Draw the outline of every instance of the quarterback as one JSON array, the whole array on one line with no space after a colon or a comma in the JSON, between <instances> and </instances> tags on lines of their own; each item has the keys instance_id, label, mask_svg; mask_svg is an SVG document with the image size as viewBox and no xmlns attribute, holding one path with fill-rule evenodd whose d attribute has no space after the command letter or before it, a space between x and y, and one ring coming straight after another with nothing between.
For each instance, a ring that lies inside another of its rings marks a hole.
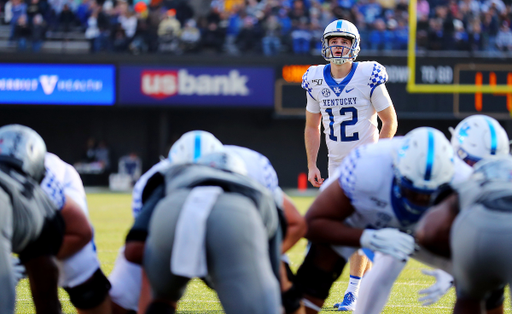
<instances>
[{"instance_id":1,"label":"quarterback","mask_svg":"<svg viewBox=\"0 0 512 314\"><path fill-rule=\"evenodd\" d=\"M305 142L308 166L308 179L314 187L320 187L324 180L317 166L317 158L320 145L320 124L323 123L325 138L328 150L328 176L332 177L345 156L354 148L364 144L375 142L380 138L390 138L395 135L397 127L397 119L393 104L385 85L388 78L385 68L377 62L354 62L360 50L360 35L355 25L345 20L337 20L327 25L322 38L322 55L329 64L325 65L311 66L303 76L302 86L306 91L307 102L306 111ZM343 301L339 306L339 310L350 310L354 309L360 282L362 275L371 267L371 263L364 257L355 254L350 260L350 281ZM377 115L383 123L380 132L377 127Z\"/></svg>"}]
</instances>

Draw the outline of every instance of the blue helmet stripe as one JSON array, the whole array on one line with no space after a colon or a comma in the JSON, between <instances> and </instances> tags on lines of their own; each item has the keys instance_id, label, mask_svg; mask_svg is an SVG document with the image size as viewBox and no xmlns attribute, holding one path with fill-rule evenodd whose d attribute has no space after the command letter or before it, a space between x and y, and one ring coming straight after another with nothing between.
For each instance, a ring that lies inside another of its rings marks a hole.
<instances>
[{"instance_id":1,"label":"blue helmet stripe","mask_svg":"<svg viewBox=\"0 0 512 314\"><path fill-rule=\"evenodd\" d=\"M342 27L342 20L338 20L336 26L337 29L341 29Z\"/></svg>"},{"instance_id":2,"label":"blue helmet stripe","mask_svg":"<svg viewBox=\"0 0 512 314\"><path fill-rule=\"evenodd\" d=\"M431 179L433 165L434 159L434 135L432 131L428 129L428 147L426 165L426 170L424 179L427 181Z\"/></svg>"},{"instance_id":3,"label":"blue helmet stripe","mask_svg":"<svg viewBox=\"0 0 512 314\"><path fill-rule=\"evenodd\" d=\"M496 131L491 121L492 120L490 120L486 118L487 119L485 119L488 124L490 129L491 141L491 149L490 153L491 155L495 155L496 154L497 146L497 138Z\"/></svg>"},{"instance_id":4,"label":"blue helmet stripe","mask_svg":"<svg viewBox=\"0 0 512 314\"><path fill-rule=\"evenodd\" d=\"M195 137L194 146L194 155L193 160L196 161L200 156L201 158L201 133L199 132L197 132Z\"/></svg>"}]
</instances>

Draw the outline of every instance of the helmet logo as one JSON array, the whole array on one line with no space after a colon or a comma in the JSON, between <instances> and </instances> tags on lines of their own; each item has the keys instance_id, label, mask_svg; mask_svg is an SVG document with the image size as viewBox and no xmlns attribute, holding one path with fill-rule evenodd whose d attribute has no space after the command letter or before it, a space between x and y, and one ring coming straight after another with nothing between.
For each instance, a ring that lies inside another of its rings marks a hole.
<instances>
[{"instance_id":1,"label":"helmet logo","mask_svg":"<svg viewBox=\"0 0 512 314\"><path fill-rule=\"evenodd\" d=\"M459 132L459 136L458 137L459 143L462 143L467 136L468 138L468 134L467 131L471 128L469 124L467 123L465 123L461 128Z\"/></svg>"}]
</instances>

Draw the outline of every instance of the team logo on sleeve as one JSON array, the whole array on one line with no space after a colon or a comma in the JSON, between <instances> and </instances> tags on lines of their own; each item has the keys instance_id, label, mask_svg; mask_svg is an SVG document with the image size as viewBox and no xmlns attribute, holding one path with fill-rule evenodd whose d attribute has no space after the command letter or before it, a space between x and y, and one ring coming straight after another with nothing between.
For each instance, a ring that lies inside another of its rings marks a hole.
<instances>
[{"instance_id":1,"label":"team logo on sleeve","mask_svg":"<svg viewBox=\"0 0 512 314\"><path fill-rule=\"evenodd\" d=\"M328 88L324 88L322 91L322 95L325 97L329 97L331 94L330 90Z\"/></svg>"}]
</instances>

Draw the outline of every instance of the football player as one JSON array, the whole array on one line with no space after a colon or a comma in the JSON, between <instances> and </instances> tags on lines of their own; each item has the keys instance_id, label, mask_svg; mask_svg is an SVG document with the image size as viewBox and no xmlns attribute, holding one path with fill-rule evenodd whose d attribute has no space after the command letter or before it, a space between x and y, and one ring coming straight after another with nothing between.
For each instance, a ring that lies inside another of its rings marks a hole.
<instances>
[{"instance_id":1,"label":"football player","mask_svg":"<svg viewBox=\"0 0 512 314\"><path fill-rule=\"evenodd\" d=\"M306 229L304 218L300 215L292 201L279 187L277 175L269 160L264 156L247 148L230 145L222 146L221 142L210 133L205 131L192 131L186 133L174 144L169 153L169 157L161 161L154 166L139 179L134 188L132 207L136 217L142 207L142 192L146 185L148 178L168 166L172 163L188 163L196 161L199 157L206 153L225 150L236 154L245 161L249 177L254 179L271 191L278 207L284 209L278 214L284 214L286 222L286 233L282 245L282 252L285 252L304 236ZM148 290L142 282L140 266L127 262L121 251L116 261L114 268L109 278L112 283L113 287L110 293L114 302L115 313L126 313L127 309L134 310L145 307L149 299ZM291 285L283 270L281 280L281 291L287 291ZM287 263L281 264L290 273ZM296 306L284 304L286 309ZM143 288L141 294L141 284Z\"/></svg>"},{"instance_id":2,"label":"football player","mask_svg":"<svg viewBox=\"0 0 512 314\"><path fill-rule=\"evenodd\" d=\"M505 156L509 154L509 139L506 132L500 124L494 118L484 115L473 115L464 119L457 125L455 129L449 129L452 134L451 142L456 155L469 165L472 166L479 161L485 158L496 156ZM420 300L425 302L424 305L428 305L435 302L445 294L453 285L453 277L449 274L440 270L434 270L426 273L436 277L436 283L431 287L419 292L425 294ZM422 237L422 242L431 246L426 239L443 238L444 245L442 250L436 249L436 252L446 257L449 256L448 236L454 217L447 221L448 225L444 227L443 233L439 227L430 230L425 230L421 231ZM504 290L504 286L500 289L496 289L492 293L486 300L485 307L488 313L503 313ZM438 233L435 237L433 232Z\"/></svg>"},{"instance_id":3,"label":"football player","mask_svg":"<svg viewBox=\"0 0 512 314\"><path fill-rule=\"evenodd\" d=\"M87 228L80 228L76 231L65 234L67 225L72 222L80 224L87 224L87 220L83 220L83 216L72 207L60 212L52 201L39 185L45 174L44 158L46 151L46 146L42 138L33 130L23 125L8 125L0 128L0 203L1 218L0 253L0 313L14 313L14 307L15 283L10 263L6 261L11 251L19 254L19 258L26 269L29 280L36 313L62 313L57 291L59 271L55 262L55 256L65 257L78 251L91 239L91 230Z\"/></svg>"},{"instance_id":4,"label":"football player","mask_svg":"<svg viewBox=\"0 0 512 314\"><path fill-rule=\"evenodd\" d=\"M385 85L388 78L385 67L375 61L363 62L355 62L360 50L360 35L355 25L346 20L337 20L326 26L322 39L322 55L329 64L325 65L311 66L303 76L302 86L306 91L307 102L306 111L305 142L308 166L308 179L314 187L319 187L324 182L317 165L317 160L320 143L320 126L323 122L326 143L328 150L328 174L331 178L342 161L352 149L364 144L375 142L380 138L390 138L395 135L397 128L397 116L391 99ZM341 310L353 310L355 307L360 281L364 273L372 266L364 256L354 255L350 260L350 281L342 303L334 305ZM377 115L383 123L379 134L377 120Z\"/></svg>"},{"instance_id":5,"label":"football player","mask_svg":"<svg viewBox=\"0 0 512 314\"><path fill-rule=\"evenodd\" d=\"M59 286L63 287L70 296L70 300L80 314L111 314L111 306L108 294L110 283L101 270L94 242L91 240L79 245L82 249L71 254L69 253L58 256L59 278ZM42 188L64 213L73 207L87 219L88 211L86 196L82 181L74 167L66 163L53 153L46 153L45 160L46 174L41 184ZM78 233L84 228L93 230L89 222L82 226L83 218L77 220L73 219L66 221L66 232L68 237L75 240L67 242L71 246L77 246L76 240L80 239L70 233Z\"/></svg>"},{"instance_id":6,"label":"football player","mask_svg":"<svg viewBox=\"0 0 512 314\"><path fill-rule=\"evenodd\" d=\"M174 313L174 306L183 294L189 279L196 277L202 278L210 287L215 289L226 313L238 313L242 307L245 313L280 313L281 309L278 280L281 245L281 229L273 195L264 187L248 177L243 160L235 154L225 151L203 155L196 163L174 164L151 177L143 193L144 206L127 236L125 255L129 261L143 263L151 288L153 300L145 313Z\"/></svg>"},{"instance_id":7,"label":"football player","mask_svg":"<svg viewBox=\"0 0 512 314\"><path fill-rule=\"evenodd\" d=\"M315 313L320 310L332 284L340 275L347 260L359 246L375 252L375 267L381 264L379 260L391 260L396 261L394 269L388 273L392 285L415 247L413 237L403 232L411 232L416 223L427 209L439 191L443 190L450 181L466 179L472 168L461 162L455 162L453 151L449 142L440 131L426 126L412 130L405 136L362 146L353 150L341 164L339 177L330 181L327 186L314 201L306 215L308 230L306 236L312 243L307 255L297 274L293 287L297 298L304 296L307 313ZM388 293L369 300L359 301L354 313L379 313L374 309L386 303ZM373 274L373 268L366 276Z\"/></svg>"},{"instance_id":8,"label":"football player","mask_svg":"<svg viewBox=\"0 0 512 314\"><path fill-rule=\"evenodd\" d=\"M508 261L512 252L509 245L512 238L511 210L512 188L511 174L512 170L512 158L508 154L494 157L488 157L476 163L473 175L465 182L453 186L455 192L446 198L429 212L420 222L416 234L417 241L432 251L450 257L453 262L453 274L456 284L457 299L453 313L484 313L484 301L497 291L501 291L502 297L504 286L512 283L512 276ZM489 313L503 313L503 305L487 312ZM429 228L441 232L442 237L433 234Z\"/></svg>"}]
</instances>

